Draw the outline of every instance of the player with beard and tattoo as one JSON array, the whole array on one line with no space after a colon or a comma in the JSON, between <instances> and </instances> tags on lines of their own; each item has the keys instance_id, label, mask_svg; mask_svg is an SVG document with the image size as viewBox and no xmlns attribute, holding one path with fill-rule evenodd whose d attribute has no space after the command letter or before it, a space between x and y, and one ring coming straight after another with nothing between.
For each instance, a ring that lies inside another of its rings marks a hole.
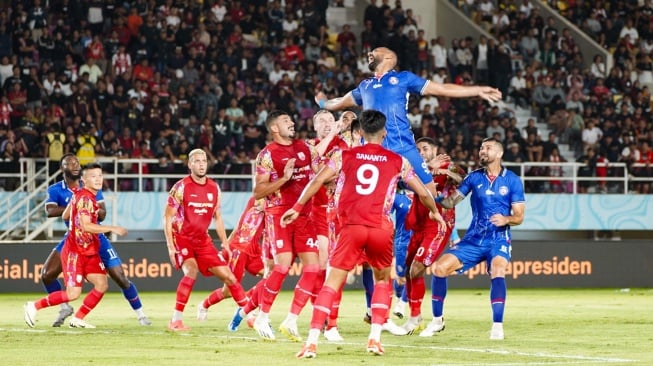
<instances>
[{"instance_id":1,"label":"player with beard and tattoo","mask_svg":"<svg viewBox=\"0 0 653 366\"><path fill-rule=\"evenodd\" d=\"M387 48L381 47L373 50L368 54L369 66L370 71L374 72L374 76L362 81L357 88L340 97L328 100L324 92L316 93L315 100L320 107L332 111L360 106L364 109L373 109L382 112L387 118L386 128L387 134L383 142L384 147L399 154L408 159L417 174L430 192L435 196L436 192L431 173L418 152L407 115L409 93L424 95L442 96L458 98L469 97L480 97L488 101L499 101L502 96L498 89L486 86L462 86L454 84L439 84L422 78L408 71L396 71L397 57L395 53Z\"/></svg>"},{"instance_id":2,"label":"player with beard and tattoo","mask_svg":"<svg viewBox=\"0 0 653 366\"><path fill-rule=\"evenodd\" d=\"M485 138L479 150L479 161L482 168L475 170L465 177L455 192L450 195L442 194L435 199L445 208L452 208L471 193L472 221L463 239L455 245L447 249L435 263L432 301L434 317L433 322L442 322L443 305L447 290L446 277L455 273L462 273L485 260L491 279L490 298L493 316L493 323L490 334L490 340L504 340L503 321L506 293L505 275L511 256L511 239L510 226L520 225L524 220L525 204L523 184L519 176L502 166L503 145L494 138Z\"/></svg>"},{"instance_id":3,"label":"player with beard and tattoo","mask_svg":"<svg viewBox=\"0 0 653 366\"><path fill-rule=\"evenodd\" d=\"M81 168L78 158L73 154L67 153L60 160L63 179L59 182L52 184L48 189L48 193L45 203L45 209L48 217L60 217L74 194L80 188ZM115 249L104 234L99 234L100 246L99 254L109 275L121 289L125 298L136 313L140 325L147 326L152 324L144 312L137 289L134 285L126 276L122 267L122 262ZM68 235L67 232L63 239L52 251L46 260L41 273L41 280L46 290L50 294L64 289L57 278L62 271L61 251ZM60 312L52 327L59 327L64 323L65 319L73 314L73 308L67 303L62 303ZM99 207L99 214L98 221L102 221L105 217L106 213L102 191L98 191L96 199ZM67 228L69 223L65 221Z\"/></svg>"}]
</instances>

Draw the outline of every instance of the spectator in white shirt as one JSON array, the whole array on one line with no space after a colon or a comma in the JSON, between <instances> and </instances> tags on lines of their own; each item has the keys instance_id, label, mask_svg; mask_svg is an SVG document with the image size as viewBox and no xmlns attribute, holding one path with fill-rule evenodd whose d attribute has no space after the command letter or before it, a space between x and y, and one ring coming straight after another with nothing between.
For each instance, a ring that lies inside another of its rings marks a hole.
<instances>
[{"instance_id":1,"label":"spectator in white shirt","mask_svg":"<svg viewBox=\"0 0 653 366\"><path fill-rule=\"evenodd\" d=\"M432 46L431 49L432 64L435 70L447 67L447 51L444 38L440 36L430 42Z\"/></svg>"},{"instance_id":2,"label":"spectator in white shirt","mask_svg":"<svg viewBox=\"0 0 653 366\"><path fill-rule=\"evenodd\" d=\"M582 132L582 137L581 137L583 144L583 150L586 151L590 147L595 149L599 146L596 146L603 136L603 133L600 128L596 127L594 119L588 119L585 128Z\"/></svg>"}]
</instances>

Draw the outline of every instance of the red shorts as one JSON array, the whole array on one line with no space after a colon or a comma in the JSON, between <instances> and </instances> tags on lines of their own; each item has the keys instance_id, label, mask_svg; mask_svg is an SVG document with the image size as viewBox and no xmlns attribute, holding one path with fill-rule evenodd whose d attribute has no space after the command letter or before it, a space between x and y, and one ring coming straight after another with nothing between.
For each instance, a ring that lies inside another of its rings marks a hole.
<instances>
[{"instance_id":1,"label":"red shorts","mask_svg":"<svg viewBox=\"0 0 653 366\"><path fill-rule=\"evenodd\" d=\"M362 254L366 254L367 261L373 268L380 269L386 268L392 266L393 254L393 230L359 225L347 225L342 227L340 234L338 238L338 243L330 259L330 266L336 268L348 271L352 269L358 264Z\"/></svg>"},{"instance_id":2,"label":"red shorts","mask_svg":"<svg viewBox=\"0 0 653 366\"><path fill-rule=\"evenodd\" d=\"M176 265L178 270L187 259L195 259L201 273L205 276L210 276L214 275L208 269L220 266L227 266L226 260L213 244L213 240L208 235L204 238L185 238L175 235L173 235L177 251L176 258Z\"/></svg>"},{"instance_id":3,"label":"red shorts","mask_svg":"<svg viewBox=\"0 0 653 366\"><path fill-rule=\"evenodd\" d=\"M453 228L448 226L445 231L413 231L407 251L405 267L409 269L412 262L418 262L427 267L433 264L435 261L445 249L450 237Z\"/></svg>"},{"instance_id":4,"label":"red shorts","mask_svg":"<svg viewBox=\"0 0 653 366\"><path fill-rule=\"evenodd\" d=\"M270 253L273 257L281 253L290 253L295 254L312 252L317 254L319 250L314 231L308 216L301 215L292 223L284 228L280 227L280 221L281 215L266 214L265 218L266 222L265 227L268 237Z\"/></svg>"},{"instance_id":5,"label":"red shorts","mask_svg":"<svg viewBox=\"0 0 653 366\"><path fill-rule=\"evenodd\" d=\"M329 228L327 220L327 216L326 207L318 206L313 206L310 216L311 223L314 228L316 236L321 235L325 237L329 237Z\"/></svg>"},{"instance_id":6,"label":"red shorts","mask_svg":"<svg viewBox=\"0 0 653 366\"><path fill-rule=\"evenodd\" d=\"M61 255L64 283L66 287L82 287L84 280L88 274L98 274L105 275L106 271L99 255L84 256L72 251L66 250L66 246L64 246Z\"/></svg>"},{"instance_id":7,"label":"red shorts","mask_svg":"<svg viewBox=\"0 0 653 366\"><path fill-rule=\"evenodd\" d=\"M259 275L264 269L264 265L260 254L258 255L253 255L247 252L240 251L239 249L232 249L231 257L229 259L228 265L238 282L241 282L242 278L244 277L245 271L253 276ZM224 258L228 257L227 253L223 249L222 254Z\"/></svg>"}]
</instances>

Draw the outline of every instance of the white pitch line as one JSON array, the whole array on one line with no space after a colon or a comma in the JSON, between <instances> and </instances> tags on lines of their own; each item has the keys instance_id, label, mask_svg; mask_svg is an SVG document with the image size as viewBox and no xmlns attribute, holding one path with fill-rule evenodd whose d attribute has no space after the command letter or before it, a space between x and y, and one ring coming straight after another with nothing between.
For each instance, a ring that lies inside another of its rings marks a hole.
<instances>
[{"instance_id":1,"label":"white pitch line","mask_svg":"<svg viewBox=\"0 0 653 366\"><path fill-rule=\"evenodd\" d=\"M403 345L383 343L383 347L411 349L428 349L432 350L466 352L499 354L504 355L516 355L528 357L566 360L568 361L550 362L491 363L494 366L545 365L566 364L615 363L632 363L638 361L633 359L595 357L591 356L555 354L540 352L531 353L518 351L502 350L483 348L449 347L421 345ZM262 339L258 337L254 337L231 335L216 335L198 334L186 332L156 331L145 331L138 334L160 335L169 334L175 334L181 336L189 336L201 338L210 338L239 339L251 341L258 341ZM123 332L113 330L85 329L69 329L61 328L53 331L57 333L72 334L84 334L88 332L99 334L119 334ZM49 329L19 328L0 328L0 332L45 333L51 332L54 330ZM323 344L336 345L361 346L361 343L347 342L323 342ZM286 339L277 339L276 342L293 343L297 343ZM442 364L438 363L439 366L449 366L446 364ZM459 366L462 364L450 364ZM479 365L477 364L466 364L469 365Z\"/></svg>"}]
</instances>

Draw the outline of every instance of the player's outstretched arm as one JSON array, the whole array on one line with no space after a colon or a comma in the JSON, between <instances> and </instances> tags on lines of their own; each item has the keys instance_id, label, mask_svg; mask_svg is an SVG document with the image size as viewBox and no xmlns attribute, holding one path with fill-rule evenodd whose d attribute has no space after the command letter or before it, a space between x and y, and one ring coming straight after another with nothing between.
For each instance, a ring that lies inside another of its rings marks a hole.
<instances>
[{"instance_id":1,"label":"player's outstretched arm","mask_svg":"<svg viewBox=\"0 0 653 366\"><path fill-rule=\"evenodd\" d=\"M460 195L457 190L456 192L455 192L451 195L445 198L444 196L440 195L439 196L435 198L435 202L439 203L442 207L449 209L454 207L464 199L464 196Z\"/></svg>"},{"instance_id":2,"label":"player's outstretched arm","mask_svg":"<svg viewBox=\"0 0 653 366\"><path fill-rule=\"evenodd\" d=\"M332 168L327 165L325 165L311 181L307 184L294 206L283 214L281 220L281 226L284 227L294 221L298 217L304 206L319 190L325 183L331 180L335 177L336 173Z\"/></svg>"},{"instance_id":3,"label":"player's outstretched arm","mask_svg":"<svg viewBox=\"0 0 653 366\"><path fill-rule=\"evenodd\" d=\"M328 99L324 93L320 91L315 95L315 101L319 107L331 111L336 111L357 106L357 105L350 91L342 97L332 99Z\"/></svg>"},{"instance_id":4,"label":"player's outstretched arm","mask_svg":"<svg viewBox=\"0 0 653 366\"><path fill-rule=\"evenodd\" d=\"M113 232L120 236L123 236L127 234L127 231L124 227L111 225L100 225L92 222L91 217L85 214L81 213L79 216L80 222L80 228L84 231L88 233L94 234L107 233Z\"/></svg>"},{"instance_id":5,"label":"player's outstretched arm","mask_svg":"<svg viewBox=\"0 0 653 366\"><path fill-rule=\"evenodd\" d=\"M480 97L485 100L493 102L501 100L503 94L498 89L486 86L463 86L449 83L441 84L429 81L423 94L425 95L442 96L457 98L476 97Z\"/></svg>"},{"instance_id":6,"label":"player's outstretched arm","mask_svg":"<svg viewBox=\"0 0 653 366\"><path fill-rule=\"evenodd\" d=\"M409 179L406 183L411 189L417 195L419 199L430 211L429 217L434 220L438 222L441 227L445 227L447 225L438 211L434 200L432 195L420 180L416 178L412 178L414 179Z\"/></svg>"}]
</instances>

